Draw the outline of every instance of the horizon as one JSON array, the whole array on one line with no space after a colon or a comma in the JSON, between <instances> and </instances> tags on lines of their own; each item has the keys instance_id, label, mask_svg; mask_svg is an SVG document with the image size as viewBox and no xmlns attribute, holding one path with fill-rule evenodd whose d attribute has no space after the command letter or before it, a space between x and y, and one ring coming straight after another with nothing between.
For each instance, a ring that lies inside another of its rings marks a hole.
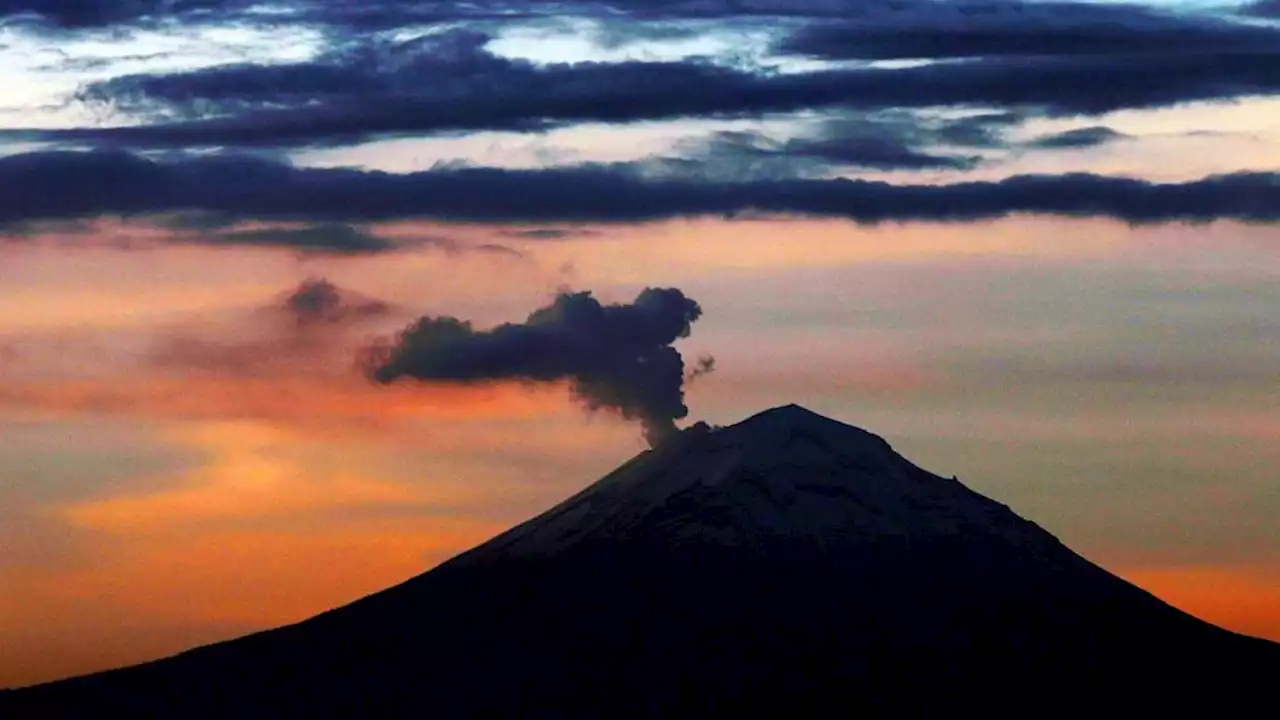
<instances>
[{"instance_id":1,"label":"horizon","mask_svg":"<svg viewBox=\"0 0 1280 720\"><path fill-rule=\"evenodd\" d=\"M795 404L884 437L908 461L1007 505L1083 556L1178 608L1239 633L1280 640L1280 496L1275 492L1280 443L1280 354L1280 18L1273 3L988 2L981 14L960 1L675 3L651 0L473 3L101 2L89 13L75 3L20 0L0 6L0 89L0 448L0 689L128 665L304 619L408 579L564 500L677 427L732 424L766 408Z\"/></svg>"}]
</instances>

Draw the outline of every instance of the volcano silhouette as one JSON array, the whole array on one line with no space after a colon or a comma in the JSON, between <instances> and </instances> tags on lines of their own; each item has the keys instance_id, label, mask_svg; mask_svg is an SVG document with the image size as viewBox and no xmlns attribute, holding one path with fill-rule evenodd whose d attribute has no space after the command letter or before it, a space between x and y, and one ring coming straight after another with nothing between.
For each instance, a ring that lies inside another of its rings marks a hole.
<instances>
[{"instance_id":1,"label":"volcano silhouette","mask_svg":"<svg viewBox=\"0 0 1280 720\"><path fill-rule=\"evenodd\" d=\"M0 717L302 717L592 717L855 716L930 717L977 711L988 717L1053 717L1081 713L1210 712L1221 718L1272 705L1271 685L1280 674L1280 645L1228 632L1183 613L1079 557L1041 528L960 484L917 468L875 435L789 405L719 430L697 426L638 456L557 507L409 581L298 624L203 648L143 665L0 694Z\"/></svg>"}]
</instances>

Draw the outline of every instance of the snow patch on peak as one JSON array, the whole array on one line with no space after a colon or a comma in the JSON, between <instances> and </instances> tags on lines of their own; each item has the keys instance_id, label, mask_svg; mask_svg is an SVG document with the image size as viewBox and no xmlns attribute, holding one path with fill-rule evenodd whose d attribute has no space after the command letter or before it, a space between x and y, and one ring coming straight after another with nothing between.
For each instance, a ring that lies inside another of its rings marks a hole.
<instances>
[{"instance_id":1,"label":"snow patch on peak","mask_svg":"<svg viewBox=\"0 0 1280 720\"><path fill-rule=\"evenodd\" d=\"M784 447L790 452L810 452L833 453L843 456L859 455L882 459L897 455L883 438L860 428L828 418L798 405L790 404L762 412L721 431L741 436L755 447L777 451ZM797 439L807 440L808 444L796 443Z\"/></svg>"},{"instance_id":2,"label":"snow patch on peak","mask_svg":"<svg viewBox=\"0 0 1280 720\"><path fill-rule=\"evenodd\" d=\"M958 482L931 474L898 455L882 437L790 404L763 412L734 425L714 430L700 423L628 461L604 478L540 516L509 531L471 553L477 559L494 556L547 556L584 541L621 541L639 537L733 545L767 545L779 538L830 547L872 542L911 543L918 539L965 536L998 539L1024 546L1058 542L1052 536L993 501L971 491Z\"/></svg>"},{"instance_id":3,"label":"snow patch on peak","mask_svg":"<svg viewBox=\"0 0 1280 720\"><path fill-rule=\"evenodd\" d=\"M795 403L790 403L762 411L744 420L740 424L752 423L767 419L777 422L799 423L819 421L817 422L843 424L819 414Z\"/></svg>"},{"instance_id":4,"label":"snow patch on peak","mask_svg":"<svg viewBox=\"0 0 1280 720\"><path fill-rule=\"evenodd\" d=\"M731 427L741 429L749 429L753 432L786 432L801 428L814 429L824 427L831 429L836 428L866 432L859 429L824 416L796 404L788 404L763 411L752 416Z\"/></svg>"}]
</instances>

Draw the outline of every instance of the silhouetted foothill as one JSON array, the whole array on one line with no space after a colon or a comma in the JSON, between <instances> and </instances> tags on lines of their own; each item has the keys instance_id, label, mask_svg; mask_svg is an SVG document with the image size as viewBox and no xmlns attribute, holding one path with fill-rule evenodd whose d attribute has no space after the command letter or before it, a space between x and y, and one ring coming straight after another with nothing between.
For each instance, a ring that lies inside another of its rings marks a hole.
<instances>
[{"instance_id":1,"label":"silhouetted foothill","mask_svg":"<svg viewBox=\"0 0 1280 720\"><path fill-rule=\"evenodd\" d=\"M998 503L909 463L878 436L789 405L716 430L701 423L640 454L565 502L416 578L299 624L192 651L161 662L0 694L0 717L11 718L148 717L661 718L858 716L863 717L1076 717L1102 715L1243 717L1268 706L1280 665L1280 646L1230 633L1179 611L1074 554L1047 532Z\"/></svg>"}]
</instances>

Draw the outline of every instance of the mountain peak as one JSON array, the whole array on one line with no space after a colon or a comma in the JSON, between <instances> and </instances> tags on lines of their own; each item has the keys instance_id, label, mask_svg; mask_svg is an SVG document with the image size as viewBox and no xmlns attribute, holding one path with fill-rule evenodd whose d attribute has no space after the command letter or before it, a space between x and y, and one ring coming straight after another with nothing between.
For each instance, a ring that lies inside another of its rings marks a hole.
<instances>
[{"instance_id":1,"label":"mountain peak","mask_svg":"<svg viewBox=\"0 0 1280 720\"><path fill-rule=\"evenodd\" d=\"M940 477L911 464L879 436L792 404L761 412L733 425L716 429L699 422L654 449L641 453L575 496L458 559L462 564L506 556L549 556L574 547L643 540L665 545L696 540L764 549L781 541L825 548L909 543L925 539L960 535L1028 546L1057 546L1055 538L1002 505L965 488L958 480Z\"/></svg>"},{"instance_id":2,"label":"mountain peak","mask_svg":"<svg viewBox=\"0 0 1280 720\"><path fill-rule=\"evenodd\" d=\"M809 427L834 426L866 432L858 428L822 415L798 404L790 403L761 411L727 428L751 428L755 430L771 429L777 431L784 431L789 429ZM707 424L700 422L686 429L686 432Z\"/></svg>"},{"instance_id":3,"label":"mountain peak","mask_svg":"<svg viewBox=\"0 0 1280 720\"><path fill-rule=\"evenodd\" d=\"M765 451L775 455L782 450L792 453L804 450L798 446L806 443L813 446L810 451L814 450L848 456L863 456L868 459L896 455L887 442L879 436L857 427L827 417L796 404L788 404L760 412L734 425L724 428L718 432L728 434L735 442L758 452Z\"/></svg>"},{"instance_id":4,"label":"mountain peak","mask_svg":"<svg viewBox=\"0 0 1280 720\"><path fill-rule=\"evenodd\" d=\"M718 430L701 423L640 454L560 505L477 548L400 585L301 623L123 670L0 695L2 717L597 717L817 716L836 708L867 717L929 717L960 713L1022 718L1053 698L1052 717L1094 712L1244 716L1263 703L1280 666L1280 647L1236 636L1187 616L1076 555L1044 531L958 482L917 468L872 434L790 404Z\"/></svg>"},{"instance_id":5,"label":"mountain peak","mask_svg":"<svg viewBox=\"0 0 1280 720\"><path fill-rule=\"evenodd\" d=\"M826 423L844 424L826 417L795 403L790 403L762 411L744 420L741 424L767 421L779 424L799 425L803 424Z\"/></svg>"}]
</instances>

